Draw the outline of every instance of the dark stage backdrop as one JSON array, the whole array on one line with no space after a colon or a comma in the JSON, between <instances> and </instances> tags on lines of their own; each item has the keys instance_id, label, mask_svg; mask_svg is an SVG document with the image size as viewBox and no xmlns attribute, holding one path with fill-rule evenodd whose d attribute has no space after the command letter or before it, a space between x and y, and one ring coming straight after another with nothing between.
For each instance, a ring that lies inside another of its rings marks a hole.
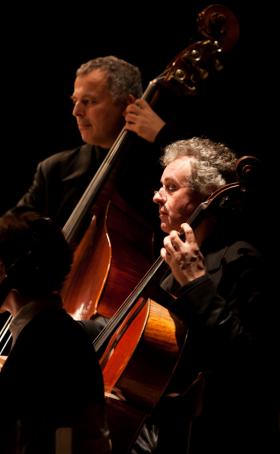
<instances>
[{"instance_id":1,"label":"dark stage backdrop","mask_svg":"<svg viewBox=\"0 0 280 454\"><path fill-rule=\"evenodd\" d=\"M196 27L197 13L212 2L190 0L183 2L132 2L129 8L122 2L77 2L75 6L69 6L59 10L58 3L38 2L36 6L24 3L9 6L1 18L9 32L2 32L2 69L1 73L2 115L2 129L0 163L0 214L12 206L29 186L38 161L60 150L72 147L80 142L72 115L70 98L76 68L82 63L98 56L113 54L139 66L143 75L144 87L165 68L178 52L199 38ZM236 1L220 1L222 5L229 6L238 18L240 26L240 37L234 49L226 58L225 76L220 81L220 92L215 103L215 93L209 93L209 101L202 116L206 126L205 131L213 129L231 145L235 147L239 154L255 154L267 160L267 137L272 134L269 125L269 111L266 103L273 100L275 87L272 80L273 64L269 52L271 45L268 22L273 14L270 1L258 7L254 2Z\"/></svg>"}]
</instances>

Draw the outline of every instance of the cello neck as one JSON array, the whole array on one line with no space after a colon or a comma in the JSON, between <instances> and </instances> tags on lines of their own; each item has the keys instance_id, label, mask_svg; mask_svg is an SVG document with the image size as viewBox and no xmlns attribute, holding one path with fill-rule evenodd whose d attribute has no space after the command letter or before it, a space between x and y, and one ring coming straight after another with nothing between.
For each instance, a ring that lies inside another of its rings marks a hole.
<instances>
[{"instance_id":1,"label":"cello neck","mask_svg":"<svg viewBox=\"0 0 280 454\"><path fill-rule=\"evenodd\" d=\"M110 319L108 323L105 327L94 340L93 343L94 348L98 356L99 356L107 342L112 336L124 320L140 297L147 286L155 275L160 269L165 262L159 256L144 276L139 282L135 288L126 299L116 312Z\"/></svg>"}]
</instances>

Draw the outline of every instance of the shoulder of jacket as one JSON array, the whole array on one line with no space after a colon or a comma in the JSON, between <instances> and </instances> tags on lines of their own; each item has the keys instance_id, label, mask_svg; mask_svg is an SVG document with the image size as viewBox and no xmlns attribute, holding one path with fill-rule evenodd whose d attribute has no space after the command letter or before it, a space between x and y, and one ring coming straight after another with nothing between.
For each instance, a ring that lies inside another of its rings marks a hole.
<instances>
[{"instance_id":1,"label":"shoulder of jacket","mask_svg":"<svg viewBox=\"0 0 280 454\"><path fill-rule=\"evenodd\" d=\"M91 149L91 146L85 144L75 148L58 152L50 156L43 160L39 163L39 166L46 167L55 165L59 163L64 163L78 158L80 154L85 152L87 149Z\"/></svg>"},{"instance_id":2,"label":"shoulder of jacket","mask_svg":"<svg viewBox=\"0 0 280 454\"><path fill-rule=\"evenodd\" d=\"M251 258L258 258L262 257L258 249L252 244L246 241L242 240L233 243L226 248L225 253L223 259L227 262L231 262L238 259L242 257Z\"/></svg>"}]
</instances>

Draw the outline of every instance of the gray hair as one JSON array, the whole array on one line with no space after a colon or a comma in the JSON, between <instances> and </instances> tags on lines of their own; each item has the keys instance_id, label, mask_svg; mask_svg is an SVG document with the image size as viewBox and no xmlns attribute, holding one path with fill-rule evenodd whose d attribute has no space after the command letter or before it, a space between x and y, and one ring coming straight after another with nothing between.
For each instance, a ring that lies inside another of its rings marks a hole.
<instances>
[{"instance_id":1,"label":"gray hair","mask_svg":"<svg viewBox=\"0 0 280 454\"><path fill-rule=\"evenodd\" d=\"M221 143L217 143L207 138L194 137L187 140L179 140L167 146L161 159L161 164L165 167L173 161L179 158L186 156L191 157L191 176L188 180L188 184L192 190L207 198L210 194L221 186L236 180L236 173L237 155L225 145Z\"/></svg>"},{"instance_id":2,"label":"gray hair","mask_svg":"<svg viewBox=\"0 0 280 454\"><path fill-rule=\"evenodd\" d=\"M100 57L90 60L79 67L76 72L76 76L80 76L88 74L94 70L99 69L107 73L108 78L107 82L108 84L108 88L114 101L127 104L128 95L132 95L136 98L142 97L143 91L140 71L138 67L129 63L122 59L112 56L106 56L104 57Z\"/></svg>"}]
</instances>

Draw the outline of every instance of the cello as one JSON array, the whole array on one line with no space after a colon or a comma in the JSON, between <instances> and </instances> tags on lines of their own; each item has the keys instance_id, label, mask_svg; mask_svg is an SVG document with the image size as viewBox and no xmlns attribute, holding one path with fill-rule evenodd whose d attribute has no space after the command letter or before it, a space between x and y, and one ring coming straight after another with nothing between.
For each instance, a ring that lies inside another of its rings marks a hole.
<instances>
[{"instance_id":1,"label":"cello","mask_svg":"<svg viewBox=\"0 0 280 454\"><path fill-rule=\"evenodd\" d=\"M112 318L93 343L98 355L109 339L105 352L101 354L100 363L102 368L107 399L108 412L111 419L111 431L116 453L126 453L128 448L125 443L131 446L137 435L139 429L167 389L172 379L183 355L186 363L186 346L188 339L188 329L167 308L152 300L149 296L149 285L156 275L158 281L158 272L162 267L161 278L167 266L161 257L159 257L131 295ZM207 200L201 203L187 221L193 228L199 244L203 242L223 215L238 215L244 213L244 207L251 207L252 195L255 199L255 188L253 184L258 176L259 162L255 157L245 156L238 161L237 167L238 181L222 186L209 196ZM203 373L192 377L192 371L189 371L189 385L185 389L197 392L197 388L203 383ZM120 438L118 433L125 427L125 436ZM139 343L136 336L140 337ZM120 414L122 421L120 425Z\"/></svg>"},{"instance_id":2,"label":"cello","mask_svg":"<svg viewBox=\"0 0 280 454\"><path fill-rule=\"evenodd\" d=\"M74 318L88 320L98 314L111 317L137 284L150 266L153 256L153 230L149 222L145 219L129 204L124 200L116 190L116 179L127 153L126 143L129 139L128 132L124 127L65 225L63 229L67 240L75 245L74 264L63 290L64 305L66 309ZM159 88L165 87L187 96L194 96L212 73L222 69L221 55L232 47L238 36L239 31L236 19L228 10L218 5L213 5L199 15L199 31L207 38L191 45L181 52L177 56L167 67L164 72L150 82L143 96L152 106L157 100ZM83 228L85 219L90 212L90 221L86 229ZM228 24L232 28L229 40L227 30Z\"/></svg>"}]
</instances>

